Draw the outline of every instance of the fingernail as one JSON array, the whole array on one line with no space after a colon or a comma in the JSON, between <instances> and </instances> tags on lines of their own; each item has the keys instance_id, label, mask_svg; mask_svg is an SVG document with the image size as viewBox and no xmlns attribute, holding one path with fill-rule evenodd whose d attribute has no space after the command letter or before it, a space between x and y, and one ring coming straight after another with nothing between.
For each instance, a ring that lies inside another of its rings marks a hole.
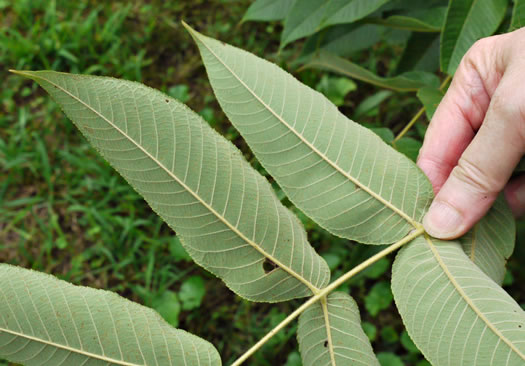
<instances>
[{"instance_id":1,"label":"fingernail","mask_svg":"<svg viewBox=\"0 0 525 366\"><path fill-rule=\"evenodd\" d=\"M460 231L462 224L462 216L456 209L449 205L440 201L434 201L431 206L428 212L423 219L423 226L429 235L439 238L449 238L455 236Z\"/></svg>"}]
</instances>

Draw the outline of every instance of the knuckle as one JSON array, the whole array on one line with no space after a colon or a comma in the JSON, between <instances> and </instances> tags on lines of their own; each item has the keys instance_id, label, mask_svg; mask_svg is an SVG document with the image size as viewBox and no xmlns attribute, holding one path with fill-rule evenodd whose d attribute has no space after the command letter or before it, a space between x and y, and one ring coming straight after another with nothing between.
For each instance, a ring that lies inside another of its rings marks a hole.
<instances>
[{"instance_id":1,"label":"knuckle","mask_svg":"<svg viewBox=\"0 0 525 366\"><path fill-rule=\"evenodd\" d=\"M484 195L497 194L503 187L497 178L492 177L486 172L481 169L475 164L466 158L462 157L458 162L458 164L452 171L451 175L466 185L467 185L470 190L477 194Z\"/></svg>"}]
</instances>

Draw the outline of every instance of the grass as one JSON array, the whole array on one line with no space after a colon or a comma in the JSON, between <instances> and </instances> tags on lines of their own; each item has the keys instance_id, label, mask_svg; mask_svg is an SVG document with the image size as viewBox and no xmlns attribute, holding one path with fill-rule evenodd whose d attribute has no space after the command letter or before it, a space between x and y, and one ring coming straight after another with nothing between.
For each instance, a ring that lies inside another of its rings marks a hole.
<instances>
[{"instance_id":1,"label":"grass","mask_svg":"<svg viewBox=\"0 0 525 366\"><path fill-rule=\"evenodd\" d=\"M218 280L189 260L175 235L149 208L141 198L87 143L54 103L35 84L7 73L7 69L50 69L69 72L113 76L143 82L183 100L226 137L236 143L255 166L265 173L221 112L213 96L196 48L178 21L183 19L204 33L241 47L288 68L287 61L298 55L299 45L292 46L277 54L281 25L250 23L237 26L250 1L200 0L172 2L125 1L101 2L93 0L77 1L60 0L43 2L28 0L0 1L0 76L2 83L0 90L0 261L53 274L71 282L114 291L135 301L158 309L173 323L212 342L219 349L225 364L232 361L299 305L299 301L281 304L255 304L237 298ZM360 305L365 329L385 361L392 354L400 355L406 365L423 365L421 355L411 345L388 293L390 259L385 259L345 285ZM312 244L327 259L335 278L382 248L359 246L332 236L320 229L301 213L297 212L307 229ZM419 106L414 96L394 95L360 113L369 126L386 127L398 132ZM254 365L285 364L289 366L300 365L293 326L274 338L251 360ZM375 48L355 55L356 60L381 73L388 69L398 53L393 45L381 44ZM379 92L375 87L360 84L344 98L340 109L351 117L365 100ZM509 291L521 303L525 303L524 274L520 270L518 258L525 258L521 253L510 262ZM323 74L307 70L296 76L313 87L319 86ZM412 135L420 139L425 127L421 123Z\"/></svg>"}]
</instances>

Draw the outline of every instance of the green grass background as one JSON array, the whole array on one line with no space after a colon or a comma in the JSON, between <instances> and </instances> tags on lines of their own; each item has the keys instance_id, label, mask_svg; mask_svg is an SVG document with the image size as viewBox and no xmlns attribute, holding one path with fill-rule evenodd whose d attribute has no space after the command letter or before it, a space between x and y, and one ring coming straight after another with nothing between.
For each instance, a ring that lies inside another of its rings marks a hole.
<instances>
[{"instance_id":1,"label":"green grass background","mask_svg":"<svg viewBox=\"0 0 525 366\"><path fill-rule=\"evenodd\" d=\"M217 279L191 262L172 231L155 215L136 192L98 156L45 93L31 82L8 73L8 69L50 69L68 72L112 76L142 82L178 98L200 114L215 128L239 147L256 168L265 173L221 112L214 98L196 48L179 22L183 19L201 32L243 48L293 71L288 63L300 53L301 41L277 53L282 26L277 23L239 23L250 2L225 0L147 1L0 0L0 220L0 261L53 274L70 282L115 291L128 298L156 309L171 323L209 340L218 348L225 364L231 362L299 305L300 301L278 304L257 304L238 299ZM408 337L392 302L389 286L390 258L383 260L344 286L356 299L360 307L365 329L384 366L427 365ZM320 229L301 213L297 212L307 229L312 243L327 260L336 277L378 251L378 247L360 246L332 236ZM413 95L397 94L373 104L359 118L370 126L385 127L397 132L420 106ZM299 366L294 324L273 338L248 364ZM393 34L393 40L354 55L352 59L385 76L399 58L401 47L395 40L404 34ZM521 304L525 303L525 275L519 268L525 257L525 246L519 242L505 284L507 289ZM345 89L341 108L350 118L368 97L376 96L380 89L359 83ZM308 85L330 92L325 86L340 80L314 71L293 72ZM421 140L426 122L422 121L411 135ZM274 185L279 194L288 205L278 187Z\"/></svg>"}]
</instances>

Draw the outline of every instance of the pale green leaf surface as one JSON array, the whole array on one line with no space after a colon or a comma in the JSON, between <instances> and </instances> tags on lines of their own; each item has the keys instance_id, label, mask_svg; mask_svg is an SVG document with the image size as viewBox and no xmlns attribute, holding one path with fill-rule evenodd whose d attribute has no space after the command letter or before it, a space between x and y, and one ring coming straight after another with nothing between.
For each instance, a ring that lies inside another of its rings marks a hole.
<instances>
[{"instance_id":1,"label":"pale green leaf surface","mask_svg":"<svg viewBox=\"0 0 525 366\"><path fill-rule=\"evenodd\" d=\"M465 235L459 239L466 254L481 270L498 284L502 285L506 270L506 261L511 255L514 249L516 230L515 220L502 194L500 195L486 215Z\"/></svg>"},{"instance_id":2,"label":"pale green leaf surface","mask_svg":"<svg viewBox=\"0 0 525 366\"><path fill-rule=\"evenodd\" d=\"M493 34L497 29L505 14L507 6L507 0L450 0L449 6L446 17L445 24L441 37L441 54L440 58L441 70L448 73L450 76L454 74L462 58L475 41Z\"/></svg>"},{"instance_id":3,"label":"pale green leaf surface","mask_svg":"<svg viewBox=\"0 0 525 366\"><path fill-rule=\"evenodd\" d=\"M313 34L320 30L332 25L347 23L351 23L364 17L376 10L382 5L390 0L330 0L326 1L312 0L302 0L296 2L290 11L284 23L284 27L281 38L281 47L285 47L288 44L293 41Z\"/></svg>"},{"instance_id":4,"label":"pale green leaf surface","mask_svg":"<svg viewBox=\"0 0 525 366\"><path fill-rule=\"evenodd\" d=\"M409 72L393 77L381 77L376 75L370 71L350 61L336 55L323 51L319 51L308 63L303 66L306 68L315 68L333 72L348 76L374 85L389 89L400 91L415 91L424 86L430 86L439 87L439 80L436 75L421 71L415 71Z\"/></svg>"},{"instance_id":5,"label":"pale green leaf surface","mask_svg":"<svg viewBox=\"0 0 525 366\"><path fill-rule=\"evenodd\" d=\"M244 51L204 36L191 30L200 50L213 88L223 110L243 136L267 171L274 177L292 202L323 227L337 235L367 243L391 243L404 237L422 217L433 196L432 187L424 174L404 156L396 152L371 131L349 120L321 94L305 86L277 66Z\"/></svg>"},{"instance_id":6,"label":"pale green leaf surface","mask_svg":"<svg viewBox=\"0 0 525 366\"><path fill-rule=\"evenodd\" d=\"M525 27L525 0L514 0L514 6L512 11L512 15L510 28L509 31L512 31L518 29L522 27Z\"/></svg>"},{"instance_id":7,"label":"pale green leaf surface","mask_svg":"<svg viewBox=\"0 0 525 366\"><path fill-rule=\"evenodd\" d=\"M304 366L331 365L331 366L358 365L368 366L379 365L367 336L361 326L361 321L357 304L348 294L341 292L333 292L324 300L316 303L311 306L300 316L297 334L300 351Z\"/></svg>"},{"instance_id":8,"label":"pale green leaf surface","mask_svg":"<svg viewBox=\"0 0 525 366\"><path fill-rule=\"evenodd\" d=\"M224 280L231 289L241 296L254 301L279 301L310 295L313 287L323 287L329 280L329 269L324 261L307 242L306 233L299 221L276 197L269 183L247 163L236 148L204 123L200 117L182 104L155 90L138 83L110 78L77 75L43 71L20 73L35 80L48 91L87 138L124 178L143 196L150 205L177 233L188 252L195 261ZM266 273L262 265L266 259L277 265L275 270Z\"/></svg>"},{"instance_id":9,"label":"pale green leaf surface","mask_svg":"<svg viewBox=\"0 0 525 366\"><path fill-rule=\"evenodd\" d=\"M253 2L247 10L243 17L242 22L249 21L272 21L281 20L285 18L289 12L296 0L257 0Z\"/></svg>"},{"instance_id":10,"label":"pale green leaf surface","mask_svg":"<svg viewBox=\"0 0 525 366\"><path fill-rule=\"evenodd\" d=\"M486 366L496 365L500 366L525 365L525 313L517 303L499 286L487 276L469 259L458 242L436 240L431 238L419 237L400 251L395 260L392 272L392 288L396 304L411 338L429 361L436 366L446 365L451 366L467 365Z\"/></svg>"},{"instance_id":11,"label":"pale green leaf surface","mask_svg":"<svg viewBox=\"0 0 525 366\"><path fill-rule=\"evenodd\" d=\"M143 365L160 366L171 365L176 366L187 365L216 366L221 364L219 354L210 343L191 334L171 327L153 310L127 300L111 292L72 285L48 275L0 263L0 357L26 365L52 366L63 365L119 365L124 366Z\"/></svg>"}]
</instances>

